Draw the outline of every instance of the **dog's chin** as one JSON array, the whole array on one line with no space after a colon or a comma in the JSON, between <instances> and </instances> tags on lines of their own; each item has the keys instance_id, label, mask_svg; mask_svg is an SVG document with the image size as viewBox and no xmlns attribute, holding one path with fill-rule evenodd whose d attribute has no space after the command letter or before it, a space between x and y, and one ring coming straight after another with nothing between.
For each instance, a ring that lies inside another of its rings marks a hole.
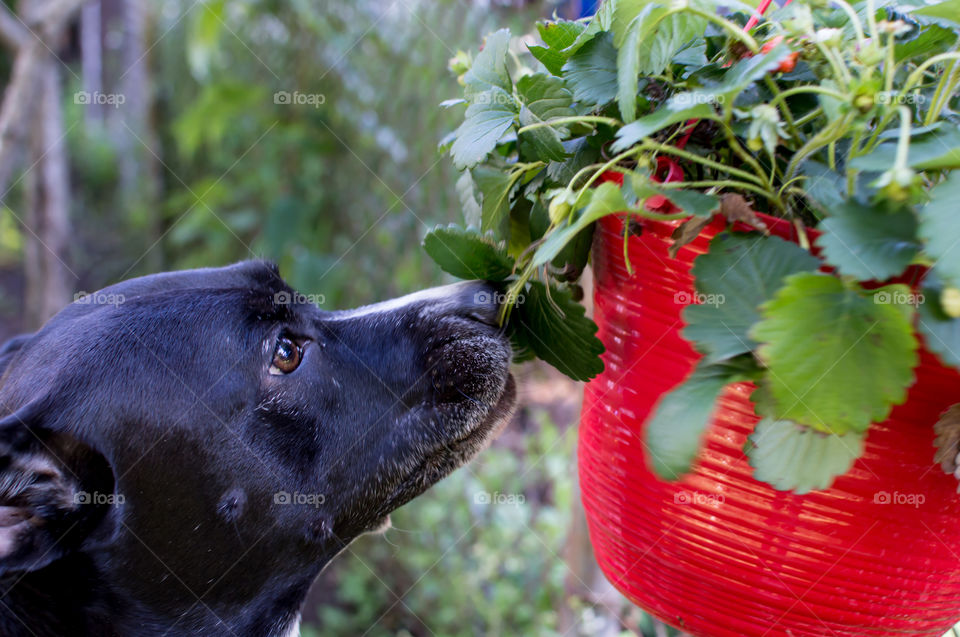
<instances>
[{"instance_id":1,"label":"dog's chin","mask_svg":"<svg viewBox=\"0 0 960 637\"><path fill-rule=\"evenodd\" d=\"M404 504L430 487L470 460L492 442L506 427L514 410L517 395L516 382L512 374L507 373L501 392L482 417L474 423L465 423L460 436L452 441L445 441L434 450L426 454L420 463L403 479L395 490L377 524L371 526L371 530L388 521L386 513Z\"/></svg>"}]
</instances>

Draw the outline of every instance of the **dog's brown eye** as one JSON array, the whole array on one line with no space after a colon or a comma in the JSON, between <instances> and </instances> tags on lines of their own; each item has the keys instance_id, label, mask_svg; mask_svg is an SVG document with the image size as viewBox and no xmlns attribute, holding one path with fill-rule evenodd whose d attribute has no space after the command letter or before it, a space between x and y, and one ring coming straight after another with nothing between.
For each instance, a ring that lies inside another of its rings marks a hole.
<instances>
[{"instance_id":1,"label":"dog's brown eye","mask_svg":"<svg viewBox=\"0 0 960 637\"><path fill-rule=\"evenodd\" d=\"M292 372L299 366L301 359L301 351L297 344L285 336L278 339L274 353L270 372L275 373L286 374Z\"/></svg>"}]
</instances>

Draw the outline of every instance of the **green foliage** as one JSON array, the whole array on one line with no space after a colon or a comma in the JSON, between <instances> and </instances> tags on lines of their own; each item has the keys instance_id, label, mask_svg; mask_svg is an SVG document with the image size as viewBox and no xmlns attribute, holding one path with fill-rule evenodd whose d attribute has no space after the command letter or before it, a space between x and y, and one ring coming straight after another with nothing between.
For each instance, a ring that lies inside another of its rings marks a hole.
<instances>
[{"instance_id":1,"label":"green foliage","mask_svg":"<svg viewBox=\"0 0 960 637\"><path fill-rule=\"evenodd\" d=\"M688 472L700 446L702 436L714 411L717 398L728 384L751 379L757 377L758 369L747 356L742 359L727 361L715 364L703 363L685 381L662 397L647 425L646 442L654 470L664 479L673 480Z\"/></svg>"},{"instance_id":2,"label":"green foliage","mask_svg":"<svg viewBox=\"0 0 960 637\"><path fill-rule=\"evenodd\" d=\"M756 479L766 482L780 490L792 490L801 495L813 490L828 488L836 477L847 472L863 451L863 433L848 433L841 435L826 434L793 422L766 418L759 422L747 445L747 455Z\"/></svg>"},{"instance_id":3,"label":"green foliage","mask_svg":"<svg viewBox=\"0 0 960 637\"><path fill-rule=\"evenodd\" d=\"M492 50L486 65L517 106L515 120L494 132L470 157L474 190L485 191L483 228L515 259L514 274L506 280L509 301L528 289L572 289L581 270L583 242L596 221L613 213L665 222L699 215L675 234L676 248L693 240L714 213L768 232L757 211L789 219L798 233L796 243L759 235L721 235L693 268L698 302L684 310L685 335L704 356L701 369L662 402L663 414L654 417L649 442L666 460L652 459L662 474L688 469L721 384L711 366L751 355L759 364L757 410L774 422L790 421L831 434L863 433L906 396L917 360L917 329L946 362L960 363L949 351L960 334L960 250L955 247L956 170L960 168L960 64L952 1L920 8L887 6L870 16L803 1L769 14L747 33L743 27L754 9L735 0L698 0L669 4L640 0L607 0L598 14L584 23L560 21L537 26L543 42L530 47L531 56L507 55L503 46ZM841 463L779 477L758 459L758 474L798 489L828 483ZM602 367L569 346L549 360L575 378L589 378ZM932 265L939 282L928 282L934 303L902 285L887 285L916 265ZM502 317L520 349L549 357L532 346L553 337L512 327L520 311L506 306ZM549 88L556 109L545 115L528 109L530 86ZM807 228L819 225L820 233L813 258ZM561 325L552 319L544 329L557 333ZM620 188L609 180L615 172L623 179ZM766 448L763 459L778 457Z\"/></svg>"},{"instance_id":4,"label":"green foliage","mask_svg":"<svg viewBox=\"0 0 960 637\"><path fill-rule=\"evenodd\" d=\"M815 271L819 266L818 260L800 247L776 237L766 237L756 234L733 234L723 233L711 240L710 251L695 259L693 270L697 292L703 299L700 303L687 305L682 314L686 326L683 333L705 355L704 362L713 363L753 351L757 346L748 333L760 317L759 308L779 290L785 277L804 271Z\"/></svg>"},{"instance_id":5,"label":"green foliage","mask_svg":"<svg viewBox=\"0 0 960 637\"><path fill-rule=\"evenodd\" d=\"M898 284L882 288L871 295L834 277L816 273L800 273L788 277L776 295L762 307L762 320L751 329L751 336L760 343L757 354L770 371L764 380L774 402L777 421L789 419L827 433L842 435L850 431L865 432L871 423L885 420L892 406L902 402L913 379L913 369L917 363L917 342L911 326L912 308L900 304L910 297L909 288Z\"/></svg>"},{"instance_id":6,"label":"green foliage","mask_svg":"<svg viewBox=\"0 0 960 637\"><path fill-rule=\"evenodd\" d=\"M487 238L474 231L460 229L455 226L437 228L427 234L424 240L424 249L442 269L456 277L464 279L484 279L494 281L502 281L512 273L513 260Z\"/></svg>"}]
</instances>

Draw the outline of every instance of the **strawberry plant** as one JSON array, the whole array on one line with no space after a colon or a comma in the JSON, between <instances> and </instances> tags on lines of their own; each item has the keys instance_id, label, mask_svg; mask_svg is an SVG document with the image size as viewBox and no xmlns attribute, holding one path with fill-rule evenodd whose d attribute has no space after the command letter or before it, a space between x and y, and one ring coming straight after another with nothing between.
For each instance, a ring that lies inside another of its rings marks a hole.
<instances>
[{"instance_id":1,"label":"strawberry plant","mask_svg":"<svg viewBox=\"0 0 960 637\"><path fill-rule=\"evenodd\" d=\"M424 247L443 269L458 277L498 280L504 288L503 322L514 342L518 360L537 355L574 379L589 380L603 369L596 329L579 304L578 278L588 262L594 223L606 215L668 221L680 220L674 251L693 239L716 214L754 226L756 232L722 232L694 265L696 291L726 301L686 307L684 336L704 355L694 374L662 399L645 432L656 470L667 478L689 471L720 392L731 382L752 381L759 423L746 450L757 477L779 488L802 492L827 486L860 455L870 423L883 421L913 383L920 340L946 364L960 368L960 122L958 113L960 1L898 3L798 0L761 18L737 0L607 0L590 20L540 22L535 37L514 39L506 29L492 33L476 56L461 53L450 63L464 87L463 97L443 103L445 107L465 107L463 122L444 143L461 174L456 186L466 215L466 226L438 228L427 236ZM801 237L796 244L768 235L758 212L789 219ZM940 452L952 460L960 448Z\"/></svg>"}]
</instances>

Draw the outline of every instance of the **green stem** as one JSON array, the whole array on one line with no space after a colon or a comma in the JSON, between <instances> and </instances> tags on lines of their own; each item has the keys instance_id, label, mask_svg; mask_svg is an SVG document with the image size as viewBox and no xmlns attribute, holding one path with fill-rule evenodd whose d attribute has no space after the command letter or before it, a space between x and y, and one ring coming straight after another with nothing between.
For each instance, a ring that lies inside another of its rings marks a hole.
<instances>
[{"instance_id":1,"label":"green stem","mask_svg":"<svg viewBox=\"0 0 960 637\"><path fill-rule=\"evenodd\" d=\"M720 122L725 136L731 149L747 164L753 168L757 175L759 183L768 184L772 182L772 179L753 156L744 149L737 139L729 125L729 121L732 116L732 109L725 111L725 119ZM766 176L767 179L758 178L760 175Z\"/></svg>"},{"instance_id":2,"label":"green stem","mask_svg":"<svg viewBox=\"0 0 960 637\"><path fill-rule=\"evenodd\" d=\"M804 93L814 93L827 95L845 102L850 100L848 96L835 90L816 85L803 85L791 88L778 94L770 103L771 106L776 106L785 99L794 95Z\"/></svg>"},{"instance_id":3,"label":"green stem","mask_svg":"<svg viewBox=\"0 0 960 637\"><path fill-rule=\"evenodd\" d=\"M819 106L814 109L796 121L796 125L799 127L804 125L820 116L822 113L822 107Z\"/></svg>"},{"instance_id":4,"label":"green stem","mask_svg":"<svg viewBox=\"0 0 960 637\"><path fill-rule=\"evenodd\" d=\"M791 135L799 139L801 138L799 132L796 128L795 122L792 114L786 102L784 102L782 110L787 127ZM766 85L774 96L774 100L770 101L772 106L774 101L778 102L783 100L781 91L775 81L771 78L769 74L765 74L764 78Z\"/></svg>"},{"instance_id":5,"label":"green stem","mask_svg":"<svg viewBox=\"0 0 960 637\"><path fill-rule=\"evenodd\" d=\"M894 169L908 169L908 158L911 128L911 113L909 108L901 105L898 109L900 117L900 124L897 149L895 158Z\"/></svg>"},{"instance_id":6,"label":"green stem","mask_svg":"<svg viewBox=\"0 0 960 637\"><path fill-rule=\"evenodd\" d=\"M878 39L878 29L876 19L876 9L874 0L866 0L867 17L868 25L871 34L871 38ZM850 13L848 15L852 14L853 18L859 23L858 17L851 7L847 4L846 8L850 9ZM834 0L839 5L842 0Z\"/></svg>"},{"instance_id":7,"label":"green stem","mask_svg":"<svg viewBox=\"0 0 960 637\"><path fill-rule=\"evenodd\" d=\"M595 123L606 124L612 126L623 126L621 121L613 118L597 116L571 116L569 117L563 117L539 122L522 127L518 130L518 134L531 130L544 127L578 123Z\"/></svg>"},{"instance_id":8,"label":"green stem","mask_svg":"<svg viewBox=\"0 0 960 637\"><path fill-rule=\"evenodd\" d=\"M760 52L760 47L756 40L746 32L738 25L717 15L699 9L693 6L687 5L682 11L702 17L720 26L730 34L733 38L741 41L749 48L752 53L756 54Z\"/></svg>"},{"instance_id":9,"label":"green stem","mask_svg":"<svg viewBox=\"0 0 960 637\"><path fill-rule=\"evenodd\" d=\"M658 184L657 187L663 189L696 188L706 188L713 187L728 188L734 190L746 190L762 196L773 202L777 201L777 197L771 195L769 191L752 184L741 181L733 180L699 180L701 181L681 182L669 182Z\"/></svg>"},{"instance_id":10,"label":"green stem","mask_svg":"<svg viewBox=\"0 0 960 637\"><path fill-rule=\"evenodd\" d=\"M960 65L957 60L953 60L944 68L944 73L939 82L932 98L931 106L926 115L924 121L924 125L929 125L936 121L942 109L946 106L954 92L958 83L960 83Z\"/></svg>"},{"instance_id":11,"label":"green stem","mask_svg":"<svg viewBox=\"0 0 960 637\"><path fill-rule=\"evenodd\" d=\"M657 143L649 140L646 140L641 143L641 148L647 149L674 155L715 169L756 183L762 187L766 185L765 181L758 176L742 170L709 159L672 146Z\"/></svg>"},{"instance_id":12,"label":"green stem","mask_svg":"<svg viewBox=\"0 0 960 637\"><path fill-rule=\"evenodd\" d=\"M858 41L858 45L863 46L865 38L861 21L856 13L850 5L843 0L833 0L833 3L840 7L847 15L850 19L854 27L856 35ZM871 32L874 38L876 35L875 30L876 28L875 19L871 24Z\"/></svg>"},{"instance_id":13,"label":"green stem","mask_svg":"<svg viewBox=\"0 0 960 637\"><path fill-rule=\"evenodd\" d=\"M789 162L785 176L788 180L793 177L799 165L806 157L843 136L849 123L853 119L853 114L848 114L844 117L828 125L813 137L796 152Z\"/></svg>"},{"instance_id":14,"label":"green stem","mask_svg":"<svg viewBox=\"0 0 960 637\"><path fill-rule=\"evenodd\" d=\"M912 88L918 83L927 69L936 64L948 60L960 60L960 52L948 52L933 56L922 63L909 75L901 91L905 95Z\"/></svg>"},{"instance_id":15,"label":"green stem","mask_svg":"<svg viewBox=\"0 0 960 637\"><path fill-rule=\"evenodd\" d=\"M885 86L885 91L888 95L892 93L895 72L894 41L895 39L893 34L889 33L887 38L886 57L886 61L884 66Z\"/></svg>"}]
</instances>

